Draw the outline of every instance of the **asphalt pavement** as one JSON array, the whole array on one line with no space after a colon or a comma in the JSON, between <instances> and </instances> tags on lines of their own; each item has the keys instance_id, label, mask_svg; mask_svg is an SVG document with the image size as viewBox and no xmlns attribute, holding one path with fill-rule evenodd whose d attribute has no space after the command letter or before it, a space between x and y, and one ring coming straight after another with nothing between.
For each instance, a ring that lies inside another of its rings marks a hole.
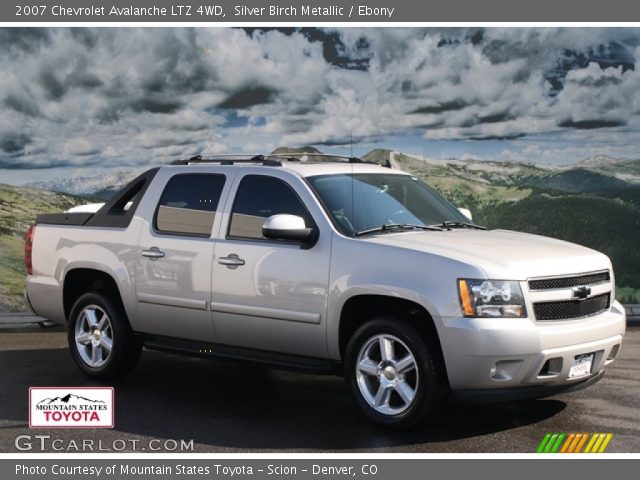
<instances>
[{"instance_id":1,"label":"asphalt pavement","mask_svg":"<svg viewBox=\"0 0 640 480\"><path fill-rule=\"evenodd\" d=\"M5 316L0 334L0 452L17 452L16 438L22 435L19 446L31 445L31 452L52 451L56 448L80 448L91 445L85 452L147 451L151 448L179 452L180 439L186 441L186 451L199 452L432 452L534 452L546 432L612 432L614 436L607 453L640 452L640 327L629 327L621 353L600 382L587 389L546 399L479 406L451 405L434 420L410 431L391 431L376 427L361 417L351 402L343 380L339 377L302 374L227 362L193 358L145 351L137 369L122 381L102 383L87 379L75 367L66 346L66 333L60 328L42 328L24 318L9 326ZM28 386L94 386L111 385L115 388L115 429L71 430L67 429L33 430L28 427Z\"/></svg>"}]
</instances>

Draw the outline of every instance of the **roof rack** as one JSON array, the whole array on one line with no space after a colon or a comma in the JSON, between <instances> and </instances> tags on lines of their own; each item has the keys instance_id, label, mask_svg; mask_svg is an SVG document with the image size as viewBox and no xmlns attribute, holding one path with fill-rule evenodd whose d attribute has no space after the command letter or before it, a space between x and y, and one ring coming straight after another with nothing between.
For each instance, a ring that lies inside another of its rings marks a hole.
<instances>
[{"instance_id":1,"label":"roof rack","mask_svg":"<svg viewBox=\"0 0 640 480\"><path fill-rule=\"evenodd\" d=\"M267 166L282 166L282 163L276 160L267 159L262 155L231 154L209 155L202 155L198 154L188 159L181 159L172 161L170 165L185 165L207 163L218 163L221 165L233 165L239 163L261 164Z\"/></svg>"},{"instance_id":2,"label":"roof rack","mask_svg":"<svg viewBox=\"0 0 640 480\"><path fill-rule=\"evenodd\" d=\"M375 164L375 162L367 161L361 159L357 157L342 155L329 154L319 153L313 153L302 152L298 153L284 153L268 154L263 157L267 158L272 157L280 158L284 159L288 161L300 161L300 158L296 157L318 157L331 158L344 159L348 163L362 163Z\"/></svg>"},{"instance_id":3,"label":"roof rack","mask_svg":"<svg viewBox=\"0 0 640 480\"><path fill-rule=\"evenodd\" d=\"M185 165L207 163L217 163L221 165L233 165L238 163L259 164L266 166L283 166L282 161L297 162L301 162L301 157L313 157L343 159L343 163L349 163L378 164L375 162L363 160L357 157L318 153L279 153L262 155L262 154L249 155L247 154L234 154L198 155L193 156L187 159L172 160L171 165ZM320 164L326 162L316 162Z\"/></svg>"}]
</instances>

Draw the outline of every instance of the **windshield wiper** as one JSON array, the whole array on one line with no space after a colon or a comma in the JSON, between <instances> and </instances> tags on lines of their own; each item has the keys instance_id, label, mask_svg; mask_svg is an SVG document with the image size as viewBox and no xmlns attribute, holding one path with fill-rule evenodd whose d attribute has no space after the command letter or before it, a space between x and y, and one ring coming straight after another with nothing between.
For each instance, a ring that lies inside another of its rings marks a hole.
<instances>
[{"instance_id":1,"label":"windshield wiper","mask_svg":"<svg viewBox=\"0 0 640 480\"><path fill-rule=\"evenodd\" d=\"M443 228L439 225L431 225L431 226L415 224L387 224L376 227L359 231L354 234L355 237L373 233L377 233L394 232L406 230L414 230L416 229L425 230L442 231Z\"/></svg>"},{"instance_id":2,"label":"windshield wiper","mask_svg":"<svg viewBox=\"0 0 640 480\"><path fill-rule=\"evenodd\" d=\"M455 221L444 221L439 224L429 225L432 227L440 227L441 229L462 228L468 228L482 230L487 230L487 228L482 226L467 222Z\"/></svg>"}]
</instances>

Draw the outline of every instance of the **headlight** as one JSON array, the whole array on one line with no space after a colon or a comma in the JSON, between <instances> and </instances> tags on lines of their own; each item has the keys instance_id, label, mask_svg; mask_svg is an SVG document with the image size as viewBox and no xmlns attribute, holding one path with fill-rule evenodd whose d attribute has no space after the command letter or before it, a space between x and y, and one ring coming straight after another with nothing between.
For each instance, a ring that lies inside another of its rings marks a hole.
<instances>
[{"instance_id":1,"label":"headlight","mask_svg":"<svg viewBox=\"0 0 640 480\"><path fill-rule=\"evenodd\" d=\"M459 279L458 284L460 304L465 317L526 317L526 310L523 295L519 283L515 281L471 279Z\"/></svg>"}]
</instances>

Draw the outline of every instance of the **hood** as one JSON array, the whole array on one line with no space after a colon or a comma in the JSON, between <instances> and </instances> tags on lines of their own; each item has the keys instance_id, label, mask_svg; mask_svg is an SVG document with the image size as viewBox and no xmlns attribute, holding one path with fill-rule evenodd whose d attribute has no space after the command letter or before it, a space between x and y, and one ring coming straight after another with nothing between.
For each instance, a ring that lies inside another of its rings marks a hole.
<instances>
[{"instance_id":1,"label":"hood","mask_svg":"<svg viewBox=\"0 0 640 480\"><path fill-rule=\"evenodd\" d=\"M550 276L581 273L612 268L607 256L594 250L573 243L542 236L504 230L484 230L454 229L449 231L427 231L392 233L382 234L363 238L364 241L423 252L453 259L476 267L486 272L488 278L523 280L533 277Z\"/></svg>"}]
</instances>

